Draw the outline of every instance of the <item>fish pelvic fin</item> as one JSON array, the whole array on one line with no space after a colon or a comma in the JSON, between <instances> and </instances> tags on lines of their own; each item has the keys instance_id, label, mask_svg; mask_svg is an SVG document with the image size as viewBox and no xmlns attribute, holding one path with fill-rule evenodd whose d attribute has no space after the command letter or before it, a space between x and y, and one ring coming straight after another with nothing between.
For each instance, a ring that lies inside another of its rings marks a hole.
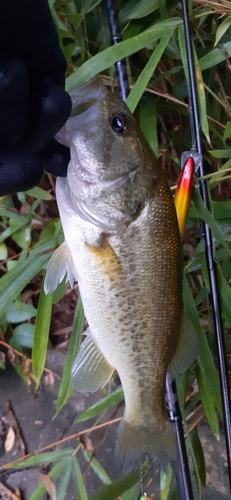
<instances>
[{"instance_id":1,"label":"fish pelvic fin","mask_svg":"<svg viewBox=\"0 0 231 500\"><path fill-rule=\"evenodd\" d=\"M86 339L82 343L79 351L72 367L71 376L71 381L74 389L80 392L86 391L87 392L94 392L107 383L111 377L115 369L108 362L99 347L88 327Z\"/></svg>"},{"instance_id":2,"label":"fish pelvic fin","mask_svg":"<svg viewBox=\"0 0 231 500\"><path fill-rule=\"evenodd\" d=\"M118 438L116 448L116 464L123 473L131 471L139 468L146 457L148 457L151 463L155 461L155 465L165 467L168 462L174 463L176 459L176 447L174 434L170 422L166 419L163 421L154 423L148 427L140 426L131 421L127 420L125 415L120 424L118 430Z\"/></svg>"},{"instance_id":3,"label":"fish pelvic fin","mask_svg":"<svg viewBox=\"0 0 231 500\"><path fill-rule=\"evenodd\" d=\"M69 281L72 289L74 281L77 281L76 271L74 265L71 254L68 244L64 241L55 251L52 256L48 263L47 267L47 271L44 284L44 290L46 294L53 292L63 280L66 275L66 282Z\"/></svg>"},{"instance_id":4,"label":"fish pelvic fin","mask_svg":"<svg viewBox=\"0 0 231 500\"><path fill-rule=\"evenodd\" d=\"M110 244L104 236L100 242L99 246L95 246L88 243L85 243L86 246L95 257L98 263L102 268L103 272L112 278L115 278L123 273L121 264L118 257L116 253Z\"/></svg>"}]
</instances>

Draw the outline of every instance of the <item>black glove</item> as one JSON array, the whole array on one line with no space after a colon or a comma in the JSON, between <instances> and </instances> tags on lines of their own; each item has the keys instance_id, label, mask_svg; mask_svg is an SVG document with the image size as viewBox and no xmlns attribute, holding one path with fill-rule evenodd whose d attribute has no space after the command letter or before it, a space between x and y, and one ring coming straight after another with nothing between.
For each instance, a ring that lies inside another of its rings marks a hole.
<instances>
[{"instance_id":1,"label":"black glove","mask_svg":"<svg viewBox=\"0 0 231 500\"><path fill-rule=\"evenodd\" d=\"M43 174L44 169L56 175L65 176L70 157L69 149L54 141L54 136L67 120L71 111L71 99L64 89L64 78L66 67L65 59L59 45L56 31L46 0L0 0L0 196L11 193L28 189L36 185Z\"/></svg>"}]
</instances>

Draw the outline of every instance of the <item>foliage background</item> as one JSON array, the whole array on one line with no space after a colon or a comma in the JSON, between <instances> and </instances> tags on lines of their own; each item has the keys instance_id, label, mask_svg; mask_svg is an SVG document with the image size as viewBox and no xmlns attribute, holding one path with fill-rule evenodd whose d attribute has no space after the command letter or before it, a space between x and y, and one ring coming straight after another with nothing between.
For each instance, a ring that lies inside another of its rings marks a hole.
<instances>
[{"instance_id":1,"label":"foliage background","mask_svg":"<svg viewBox=\"0 0 231 500\"><path fill-rule=\"evenodd\" d=\"M213 232L214 255L218 264L218 279L224 329L228 353L230 352L231 304L230 278L231 232L230 170L231 166L231 105L230 101L231 73L231 9L229 1L189 0L189 11L195 55L202 134L211 204L211 215L204 208L196 185L195 192L190 210L184 242L185 271L184 276L184 299L186 309L197 330L201 346L200 358L177 382L186 435L188 453L196 480L198 498L202 498L202 487L206 485L206 475L203 452L197 430L198 421L205 415L215 436L219 438L222 413L211 309L208 301L209 287L205 258L204 243L200 220L206 220ZM68 63L66 86L69 91L100 72L105 82L117 92L113 63L126 56L131 92L127 103L139 120L141 126L173 187L180 170L180 157L183 151L191 149L187 83L186 54L181 15L181 4L175 0L119 0L117 4L123 42L111 48L104 0L50 0L50 6L58 31L60 43ZM46 265L53 251L64 239L54 199L54 181L48 174L41 186L23 193L1 199L0 212L1 233L0 238L0 366L4 370L6 354L24 381L38 387L44 370L53 306L68 291L63 282L54 294L45 296L42 281ZM88 498L77 455L82 452L79 447L59 452L47 452L20 462L15 467L29 467L51 462L52 466L49 476L55 489L55 499L64 499L70 476L74 478L77 498L84 500ZM138 478L136 472L113 483L95 458L90 462L95 472L106 485L90 499L117 499L121 494L123 500L136 499L139 493ZM57 403L57 414L73 392L69 381L70 369L75 355L78 350L84 325L83 308L79 297L76 307L72 331ZM102 412L120 402L124 396L120 387L112 395L110 385L107 391L102 391L102 400L98 406L90 408L79 420L83 421L93 416L98 420ZM169 467L167 474L162 471L160 493L161 499L177 498L176 491L168 490L172 473ZM40 483L29 500L41 499L46 491L44 483ZM202 404L203 414L198 418L198 408ZM31 349L31 359L27 349Z\"/></svg>"}]
</instances>

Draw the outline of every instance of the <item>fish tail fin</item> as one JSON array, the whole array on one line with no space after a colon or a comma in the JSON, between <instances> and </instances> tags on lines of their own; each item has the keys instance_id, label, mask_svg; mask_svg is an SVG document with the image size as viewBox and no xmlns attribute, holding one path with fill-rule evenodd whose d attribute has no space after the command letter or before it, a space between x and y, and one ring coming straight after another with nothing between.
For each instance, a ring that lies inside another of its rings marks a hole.
<instances>
[{"instance_id":1,"label":"fish tail fin","mask_svg":"<svg viewBox=\"0 0 231 500\"><path fill-rule=\"evenodd\" d=\"M118 436L116 448L116 461L120 469L125 472L139 468L147 455L151 462L157 463L164 468L168 462L174 462L176 458L176 446L174 433L170 423L167 419L163 421L161 427L158 422L149 427L145 427L141 425L136 425L125 418L123 418L118 429Z\"/></svg>"}]
</instances>

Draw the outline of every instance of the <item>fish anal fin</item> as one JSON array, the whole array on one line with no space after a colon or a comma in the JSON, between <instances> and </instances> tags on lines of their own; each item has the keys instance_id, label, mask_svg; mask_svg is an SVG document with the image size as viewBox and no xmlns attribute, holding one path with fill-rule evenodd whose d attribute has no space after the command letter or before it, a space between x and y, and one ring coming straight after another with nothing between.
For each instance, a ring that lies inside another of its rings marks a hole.
<instances>
[{"instance_id":1,"label":"fish anal fin","mask_svg":"<svg viewBox=\"0 0 231 500\"><path fill-rule=\"evenodd\" d=\"M184 312L183 316L180 336L177 348L174 356L168 368L170 375L174 378L185 371L199 355L199 341L197 333L192 323L185 312Z\"/></svg>"},{"instance_id":2,"label":"fish anal fin","mask_svg":"<svg viewBox=\"0 0 231 500\"><path fill-rule=\"evenodd\" d=\"M46 294L53 292L63 280L66 275L66 281L70 281L70 286L73 287L74 280L77 280L76 272L72 258L70 250L65 240L55 251L52 256L47 266L47 270L44 285L44 290Z\"/></svg>"},{"instance_id":3,"label":"fish anal fin","mask_svg":"<svg viewBox=\"0 0 231 500\"><path fill-rule=\"evenodd\" d=\"M94 392L107 383L111 377L115 369L110 365L101 351L95 339L88 329L89 332L86 338L82 343L79 351L72 367L71 380L73 387L79 392Z\"/></svg>"},{"instance_id":4,"label":"fish anal fin","mask_svg":"<svg viewBox=\"0 0 231 500\"><path fill-rule=\"evenodd\" d=\"M106 238L102 238L99 245L95 246L88 243L84 243L90 251L96 258L99 264L102 268L103 272L109 275L109 277L113 277L113 278L122 274L122 267L118 257L116 253Z\"/></svg>"}]
</instances>

